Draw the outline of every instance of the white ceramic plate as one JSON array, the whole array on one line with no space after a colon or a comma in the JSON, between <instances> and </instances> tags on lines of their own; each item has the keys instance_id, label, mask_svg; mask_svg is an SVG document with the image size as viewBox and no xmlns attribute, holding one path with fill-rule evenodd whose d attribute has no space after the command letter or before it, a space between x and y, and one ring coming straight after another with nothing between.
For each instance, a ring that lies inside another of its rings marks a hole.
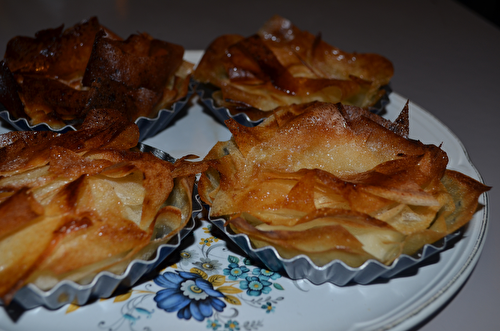
<instances>
[{"instance_id":1,"label":"white ceramic plate","mask_svg":"<svg viewBox=\"0 0 500 331\"><path fill-rule=\"evenodd\" d=\"M483 208L475 214L459 241L424 264L386 282L340 287L330 284L315 286L307 281L292 281L284 277L272 275L252 264L246 265L244 257L235 246L227 246L221 234L207 231L210 223L199 219L199 225L163 267L161 271L166 276L193 271L206 276L213 283L198 280L198 287L194 286L197 277L186 281L188 274L182 274L171 282L148 280L134 287L130 292L81 307L67 305L55 311L38 308L11 317L0 307L0 331L27 331L43 329L56 331L65 330L234 330L407 330L429 317L448 301L458 291L472 271L483 247L488 221L487 194L479 197ZM229 139L230 133L211 114L196 103L187 111L187 115L175 121L164 131L143 143L169 152L175 159L191 152L203 157L216 141ZM465 150L454 134L429 113L414 104L410 104L410 135L427 143L442 144L450 159L449 167L481 180L480 176L470 161ZM186 319L178 317L180 299L193 306L194 312L200 307L195 300L199 286L205 289L205 302L211 303L204 308L212 316ZM393 121L407 100L393 92L386 116ZM189 52L188 56L197 59L200 52ZM249 277L235 278L236 272ZM6 127L0 127L0 133L7 131ZM157 305L155 298L160 302L163 309ZM183 283L184 294L179 293ZM224 293L226 299L216 296ZM257 289L247 293L249 287ZM209 290L210 286L215 288L214 293ZM171 289L165 290L169 284Z\"/></svg>"}]
</instances>

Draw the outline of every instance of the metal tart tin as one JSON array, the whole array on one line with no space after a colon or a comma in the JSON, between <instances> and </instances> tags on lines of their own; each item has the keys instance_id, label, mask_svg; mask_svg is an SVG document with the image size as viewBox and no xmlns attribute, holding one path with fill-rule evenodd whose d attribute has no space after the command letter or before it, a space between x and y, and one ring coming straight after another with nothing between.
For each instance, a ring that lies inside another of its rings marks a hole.
<instances>
[{"instance_id":1,"label":"metal tart tin","mask_svg":"<svg viewBox=\"0 0 500 331\"><path fill-rule=\"evenodd\" d=\"M306 279L316 285L327 283L331 283L338 286L342 286L354 284L360 284L365 285L373 282L377 280L387 280L418 264L439 252L444 250L451 241L460 236L460 231L449 235L438 241L432 244L426 244L419 252L411 256L403 254L399 257L390 265L385 265L375 260L369 260L359 267L355 268L347 265L343 262L339 260L334 260L327 264L321 267L316 266L306 255L299 255L289 259L282 258L274 247L268 246L257 249L253 247L247 234L236 234L224 226L226 220L222 218L213 219L208 216L208 220L216 226L247 254L251 260L262 263L270 270L285 275L294 280Z\"/></svg>"}]
</instances>

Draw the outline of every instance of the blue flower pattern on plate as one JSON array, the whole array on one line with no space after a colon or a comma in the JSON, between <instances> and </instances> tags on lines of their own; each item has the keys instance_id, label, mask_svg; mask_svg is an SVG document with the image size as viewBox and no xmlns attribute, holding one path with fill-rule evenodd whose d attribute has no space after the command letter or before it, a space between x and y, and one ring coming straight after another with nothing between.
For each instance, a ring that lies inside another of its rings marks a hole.
<instances>
[{"instance_id":1,"label":"blue flower pattern on plate","mask_svg":"<svg viewBox=\"0 0 500 331\"><path fill-rule=\"evenodd\" d=\"M154 282L158 285L166 289L160 290L154 298L157 303L158 307L168 312L174 312L178 310L177 317L189 320L192 317L200 322L213 314L213 309L220 312L226 307L225 303L218 298L225 296L221 292L214 290L212 284L196 274L178 271L177 273L171 272L166 272L155 279Z\"/></svg>"},{"instance_id":2,"label":"blue flower pattern on plate","mask_svg":"<svg viewBox=\"0 0 500 331\"><path fill-rule=\"evenodd\" d=\"M223 271L224 275L228 276L228 279L235 281L246 276L245 274L249 272L249 269L244 265L240 266L236 263L230 263L227 269L226 267Z\"/></svg>"},{"instance_id":3,"label":"blue flower pattern on plate","mask_svg":"<svg viewBox=\"0 0 500 331\"><path fill-rule=\"evenodd\" d=\"M250 296L259 296L262 294L267 294L271 291L271 287L272 283L264 279L254 276L248 276L245 280L240 282L240 288L246 290L246 293Z\"/></svg>"},{"instance_id":4,"label":"blue flower pattern on plate","mask_svg":"<svg viewBox=\"0 0 500 331\"><path fill-rule=\"evenodd\" d=\"M120 329L126 324L131 331L135 330L141 314L151 319L152 314L158 311L166 313L176 313L177 318L184 320L205 321L207 330L221 331L257 330L265 325L262 317L275 311L279 302L285 299L282 295L274 296L272 291L284 292L284 287L277 281L281 278L280 274L255 266L248 257L236 255L226 247L226 241L213 236L207 238L207 234L212 230L212 226L207 221L199 220L202 224L193 233L198 244L187 249L180 249L178 262L166 268L152 281L145 284L146 290L133 289L113 301L124 303L121 317L115 322L110 325L104 322L99 323L99 327L112 331ZM239 320L240 315L238 307L244 305L257 309L264 314L261 318L257 317L253 320ZM147 301L152 299L159 309L148 311L140 307ZM229 304L231 307L230 312L225 312Z\"/></svg>"}]
</instances>

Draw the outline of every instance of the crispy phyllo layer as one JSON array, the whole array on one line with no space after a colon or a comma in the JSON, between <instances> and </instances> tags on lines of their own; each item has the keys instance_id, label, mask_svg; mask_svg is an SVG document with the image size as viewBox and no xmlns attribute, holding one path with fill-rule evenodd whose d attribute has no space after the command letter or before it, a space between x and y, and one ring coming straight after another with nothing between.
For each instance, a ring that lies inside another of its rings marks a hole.
<instances>
[{"instance_id":1,"label":"crispy phyllo layer","mask_svg":"<svg viewBox=\"0 0 500 331\"><path fill-rule=\"evenodd\" d=\"M318 101L348 104L363 107L369 107L375 105L385 92L382 87L388 84L393 75L393 64L382 56L375 54L348 53L328 44L321 39L321 35L315 36L306 31L301 31L288 20L278 16L274 16L260 28L257 34L245 38L238 35L224 35L217 38L210 44L192 76L201 83L209 83L221 89L213 95L217 105L226 107L233 113L246 112L253 121L270 115L272 110L280 106Z\"/></svg>"},{"instance_id":2,"label":"crispy phyllo layer","mask_svg":"<svg viewBox=\"0 0 500 331\"><path fill-rule=\"evenodd\" d=\"M7 46L5 56L0 66L0 101L15 118L27 118L31 125L46 123L56 130L69 124L78 128L84 120L89 110L99 108L109 108L120 109L130 121L134 121L139 117L155 117L160 109L170 108L174 103L187 95L193 65L183 60L184 48L178 45L155 39L146 33L134 34L124 40L99 23L95 17L63 30L63 26L53 29L39 31L34 38L18 36L10 40Z\"/></svg>"},{"instance_id":3,"label":"crispy phyllo layer","mask_svg":"<svg viewBox=\"0 0 500 331\"><path fill-rule=\"evenodd\" d=\"M479 195L488 190L487 186L461 173L446 169L448 161L446 153L435 145L427 145L408 138L408 105L404 108L397 120L392 122L361 108L336 104L314 102L309 104L280 107L260 125L251 128L243 126L231 119L225 121L233 136L231 140L217 143L205 158L211 162L211 167L201 175L198 188L201 197L210 207L210 217L225 217L227 226L237 233L247 234L255 248L273 245L282 257L289 258L302 254L309 256L316 265L322 266L336 258L355 268L372 258L389 265L401 254L413 254L425 245L456 231L471 219L478 206Z\"/></svg>"},{"instance_id":4,"label":"crispy phyllo layer","mask_svg":"<svg viewBox=\"0 0 500 331\"><path fill-rule=\"evenodd\" d=\"M42 289L49 289L61 280L66 279L82 283L90 282L99 271L107 270L121 275L132 259L147 259L155 253L158 246L165 243L189 222L192 209L192 191L196 173L200 173L199 165L181 159L173 163L162 160L150 153L140 152L136 147L139 137L138 127L125 119L117 110L91 110L80 130L61 134L50 132L12 132L0 135L0 252L0 298L9 303L18 289L28 283L33 283Z\"/></svg>"}]
</instances>

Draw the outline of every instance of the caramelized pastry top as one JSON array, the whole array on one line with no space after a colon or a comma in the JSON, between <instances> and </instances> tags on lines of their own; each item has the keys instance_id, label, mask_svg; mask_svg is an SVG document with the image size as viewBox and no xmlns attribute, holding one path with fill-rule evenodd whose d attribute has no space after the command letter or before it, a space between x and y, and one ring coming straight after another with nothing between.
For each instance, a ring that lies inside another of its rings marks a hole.
<instances>
[{"instance_id":1,"label":"caramelized pastry top","mask_svg":"<svg viewBox=\"0 0 500 331\"><path fill-rule=\"evenodd\" d=\"M142 116L154 118L160 109L169 108L173 103L186 96L193 64L183 61L184 50L182 46L155 39L146 33L133 34L124 40L99 23L97 18L93 17L65 30L61 27L39 31L34 38L17 36L9 41L4 58L0 66L0 101L15 118L27 118L31 125L46 123L55 130L67 125L80 126L90 109L101 108L109 108L120 109L131 122Z\"/></svg>"},{"instance_id":2,"label":"caramelized pastry top","mask_svg":"<svg viewBox=\"0 0 500 331\"><path fill-rule=\"evenodd\" d=\"M306 31L301 31L288 20L275 15L259 29L258 33L247 38L237 35L223 35L214 40L208 47L193 76L197 80L203 83L209 83L221 89L213 96L219 106L228 107L233 113L246 112L252 120L266 117L273 108L294 103L300 104L313 101L338 102L364 107L373 106L385 92L380 88L388 84L393 74L393 67L390 61L378 54L368 54L348 53L328 44L321 39L321 35L315 36Z\"/></svg>"}]
</instances>

